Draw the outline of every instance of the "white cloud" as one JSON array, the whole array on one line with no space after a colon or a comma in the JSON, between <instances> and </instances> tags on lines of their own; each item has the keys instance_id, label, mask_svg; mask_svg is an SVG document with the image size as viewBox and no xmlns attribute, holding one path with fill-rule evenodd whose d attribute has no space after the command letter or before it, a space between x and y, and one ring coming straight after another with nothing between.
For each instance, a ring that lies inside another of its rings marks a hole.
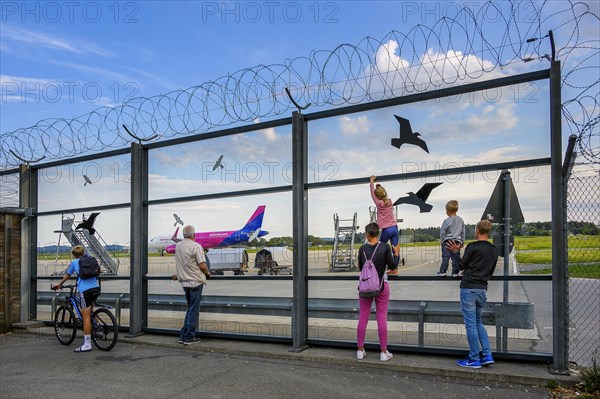
<instances>
[{"instance_id":1,"label":"white cloud","mask_svg":"<svg viewBox=\"0 0 600 399\"><path fill-rule=\"evenodd\" d=\"M106 78L111 79L115 81L122 82L123 86L127 82L135 82L135 79L117 72L108 69L97 67L89 66L71 62L66 62L59 60L53 60L52 63L65 67L89 73L95 76L103 76Z\"/></svg>"},{"instance_id":2,"label":"white cloud","mask_svg":"<svg viewBox=\"0 0 600 399\"><path fill-rule=\"evenodd\" d=\"M91 42L71 38L67 39L45 33L26 29L18 28L5 24L3 27L3 40L16 43L19 47L26 46L34 48L39 47L83 55L86 54L94 54L102 57L113 58L118 57L115 53L109 50L103 48Z\"/></svg>"},{"instance_id":3,"label":"white cloud","mask_svg":"<svg viewBox=\"0 0 600 399\"><path fill-rule=\"evenodd\" d=\"M497 163L504 162L508 160L517 159L531 154L526 153L528 149L523 147L519 145L515 145L511 146L491 149L487 151L481 153L476 156L476 161L482 164L489 163Z\"/></svg>"},{"instance_id":4,"label":"white cloud","mask_svg":"<svg viewBox=\"0 0 600 399\"><path fill-rule=\"evenodd\" d=\"M276 131L275 128L269 128L261 130L260 130L255 133L257 133L264 139L269 142L274 143L283 139ZM260 120L261 119L257 118L253 120L253 123L256 124L260 123Z\"/></svg>"},{"instance_id":5,"label":"white cloud","mask_svg":"<svg viewBox=\"0 0 600 399\"><path fill-rule=\"evenodd\" d=\"M278 140L279 138L274 128L269 128L267 129L262 130L258 133L265 139L270 142L273 142Z\"/></svg>"},{"instance_id":6,"label":"white cloud","mask_svg":"<svg viewBox=\"0 0 600 399\"><path fill-rule=\"evenodd\" d=\"M0 85L4 86L12 84L21 85L31 86L47 84L52 84L56 83L56 80L45 78L40 78L26 77L6 75L0 75Z\"/></svg>"},{"instance_id":7,"label":"white cloud","mask_svg":"<svg viewBox=\"0 0 600 399\"><path fill-rule=\"evenodd\" d=\"M516 104L507 102L485 106L482 110L476 109L463 116L442 123L436 122L434 117L430 119L435 121L423 127L423 131L428 133L427 141L433 142L438 141L454 141L464 139L475 140L508 132L519 124L519 119L516 113ZM434 115L438 112L434 110Z\"/></svg>"},{"instance_id":8,"label":"white cloud","mask_svg":"<svg viewBox=\"0 0 600 399\"><path fill-rule=\"evenodd\" d=\"M469 134L482 134L487 135L501 131L506 131L516 126L518 122L518 118L514 112L515 104L505 104L507 105L491 107L491 106L484 108L484 114L482 115L472 114L466 118L466 127Z\"/></svg>"},{"instance_id":9,"label":"white cloud","mask_svg":"<svg viewBox=\"0 0 600 399\"><path fill-rule=\"evenodd\" d=\"M370 121L366 115L362 115L354 118L345 116L338 118L339 125L342 133L348 135L368 134L370 127Z\"/></svg>"},{"instance_id":10,"label":"white cloud","mask_svg":"<svg viewBox=\"0 0 600 399\"><path fill-rule=\"evenodd\" d=\"M399 47L398 43L394 40L389 40L388 42L379 47L375 55L376 68L378 72L384 72L397 71L403 69L409 68L410 65L409 62L403 59L397 54Z\"/></svg>"},{"instance_id":11,"label":"white cloud","mask_svg":"<svg viewBox=\"0 0 600 399\"><path fill-rule=\"evenodd\" d=\"M150 83L155 84L161 87L171 90L175 90L181 88L181 85L163 77L137 68L133 68L129 67L128 69L135 73L144 77L148 79ZM129 83L134 83L131 79ZM135 83L140 80L138 78Z\"/></svg>"},{"instance_id":12,"label":"white cloud","mask_svg":"<svg viewBox=\"0 0 600 399\"><path fill-rule=\"evenodd\" d=\"M193 161L194 159L192 155L188 153L181 153L176 156L170 154L165 152L156 151L153 155L158 161L164 165L175 166L179 167L187 164Z\"/></svg>"},{"instance_id":13,"label":"white cloud","mask_svg":"<svg viewBox=\"0 0 600 399\"><path fill-rule=\"evenodd\" d=\"M375 55L375 64L365 68L364 80L368 82L368 88L372 98L377 99L379 94L382 98L406 95L411 93L427 91L455 85L458 83L463 84L505 76L506 73L495 67L495 63L471 54L465 54L460 51L450 50L444 53L428 49L413 65L407 60L401 57L401 50L398 43L394 40L389 40L377 49ZM360 90L356 89L355 95L365 95ZM415 50L411 48L411 53Z\"/></svg>"}]
</instances>

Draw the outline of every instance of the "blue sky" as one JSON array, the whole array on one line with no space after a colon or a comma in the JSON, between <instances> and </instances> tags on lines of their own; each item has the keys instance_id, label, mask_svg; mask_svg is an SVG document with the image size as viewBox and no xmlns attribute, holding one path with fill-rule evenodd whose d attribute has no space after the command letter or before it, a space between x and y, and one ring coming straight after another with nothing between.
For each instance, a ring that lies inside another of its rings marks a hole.
<instances>
[{"instance_id":1,"label":"blue sky","mask_svg":"<svg viewBox=\"0 0 600 399\"><path fill-rule=\"evenodd\" d=\"M406 33L418 23L431 26L443 16L450 16L465 4L477 13L484 2L322 1L296 2L197 2L127 1L109 2L3 2L1 11L0 68L1 99L0 132L4 133L31 126L46 118L74 118L104 106L116 106L135 97L149 97L201 84L258 65L284 64L289 59L308 56L315 50L331 50L344 43L357 44L367 36L382 40L392 29ZM547 81L476 96L432 101L315 122L309 128L309 160L312 181L361 177L499 161L549 156ZM150 166L150 198L158 198L290 184L291 141L290 128L285 127L154 151ZM258 204L268 204L263 227L276 235L291 235L291 195L273 195L161 206L151 210L150 236L171 231L173 212L202 230L225 230L241 227ZM129 201L126 156L94 164L47 171L41 180L40 210L58 209L66 202L72 207ZM448 177L430 198L435 210L430 214L420 214L410 207L399 210L406 226L439 225L445 216L442 208L446 201L457 197L463 206L461 211L469 224L477 222L498 176L490 175ZM366 185L310 192L309 235L333 236L333 213L349 217L357 211L361 227L367 222L370 199ZM522 171L515 181L527 221L549 220L549 193L547 169ZM399 150L389 146L389 139L398 133L393 114L405 116L427 140L431 154L406 145ZM401 57L396 43L387 41L383 47L374 48L376 66L380 70L417 61ZM129 218L116 210L97 220L112 242L127 242L129 230L114 220ZM475 63L487 63L486 54L455 54L431 46L426 50L417 49L416 57L432 66L441 59L472 57ZM525 64L514 63L485 75L482 80L549 67L544 59ZM422 180L385 184L394 198L419 188ZM49 242L59 225L55 216L40 219L41 242ZM485 33L490 39L504 34L504 25L490 14ZM224 155L226 171L213 174L211 166L219 155ZM527 3L521 4L518 20L525 21L534 9ZM597 27L583 26L582 35L596 41ZM94 184L83 187L81 177L84 172L94 178ZM462 50L461 36L454 33L452 44ZM562 9L565 3L557 0L544 7ZM69 145L70 136L60 138L64 145ZM424 76L412 76L418 82Z\"/></svg>"}]
</instances>

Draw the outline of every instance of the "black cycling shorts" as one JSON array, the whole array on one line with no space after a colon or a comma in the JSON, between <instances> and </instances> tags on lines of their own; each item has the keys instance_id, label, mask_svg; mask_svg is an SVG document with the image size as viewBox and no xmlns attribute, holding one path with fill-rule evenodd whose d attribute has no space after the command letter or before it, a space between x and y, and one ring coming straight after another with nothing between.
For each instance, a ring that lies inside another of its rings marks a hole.
<instances>
[{"instance_id":1,"label":"black cycling shorts","mask_svg":"<svg viewBox=\"0 0 600 399\"><path fill-rule=\"evenodd\" d=\"M82 293L81 294L81 306L82 308L86 308L92 305L100 295L102 290L98 287L95 288L92 288L87 290Z\"/></svg>"}]
</instances>

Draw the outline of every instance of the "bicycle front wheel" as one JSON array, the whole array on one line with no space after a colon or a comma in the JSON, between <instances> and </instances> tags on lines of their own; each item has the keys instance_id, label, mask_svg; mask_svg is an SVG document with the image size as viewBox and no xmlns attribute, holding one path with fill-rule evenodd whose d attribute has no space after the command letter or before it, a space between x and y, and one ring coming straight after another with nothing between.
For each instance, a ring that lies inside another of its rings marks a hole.
<instances>
[{"instance_id":1,"label":"bicycle front wheel","mask_svg":"<svg viewBox=\"0 0 600 399\"><path fill-rule=\"evenodd\" d=\"M75 340L77 326L73 310L69 307L65 305L61 305L55 312L54 321L54 326L55 334L59 342L64 345L69 345Z\"/></svg>"},{"instance_id":2,"label":"bicycle front wheel","mask_svg":"<svg viewBox=\"0 0 600 399\"><path fill-rule=\"evenodd\" d=\"M110 351L116 344L118 336L118 327L115 319L112 313L108 310L104 308L99 308L92 314L92 334L91 338L94 344L99 350L106 351Z\"/></svg>"}]
</instances>

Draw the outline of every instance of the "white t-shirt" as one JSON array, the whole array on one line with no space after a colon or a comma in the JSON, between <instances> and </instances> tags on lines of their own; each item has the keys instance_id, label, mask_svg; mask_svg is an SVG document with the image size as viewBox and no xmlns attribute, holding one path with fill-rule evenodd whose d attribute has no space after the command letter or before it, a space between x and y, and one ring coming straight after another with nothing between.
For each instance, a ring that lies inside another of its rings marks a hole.
<instances>
[{"instance_id":1,"label":"white t-shirt","mask_svg":"<svg viewBox=\"0 0 600 399\"><path fill-rule=\"evenodd\" d=\"M201 270L199 265L205 261L204 251L201 245L189 238L185 238L176 244L175 258L176 262L176 272L178 280L183 286L192 288L202 284L206 284L206 276Z\"/></svg>"}]
</instances>

